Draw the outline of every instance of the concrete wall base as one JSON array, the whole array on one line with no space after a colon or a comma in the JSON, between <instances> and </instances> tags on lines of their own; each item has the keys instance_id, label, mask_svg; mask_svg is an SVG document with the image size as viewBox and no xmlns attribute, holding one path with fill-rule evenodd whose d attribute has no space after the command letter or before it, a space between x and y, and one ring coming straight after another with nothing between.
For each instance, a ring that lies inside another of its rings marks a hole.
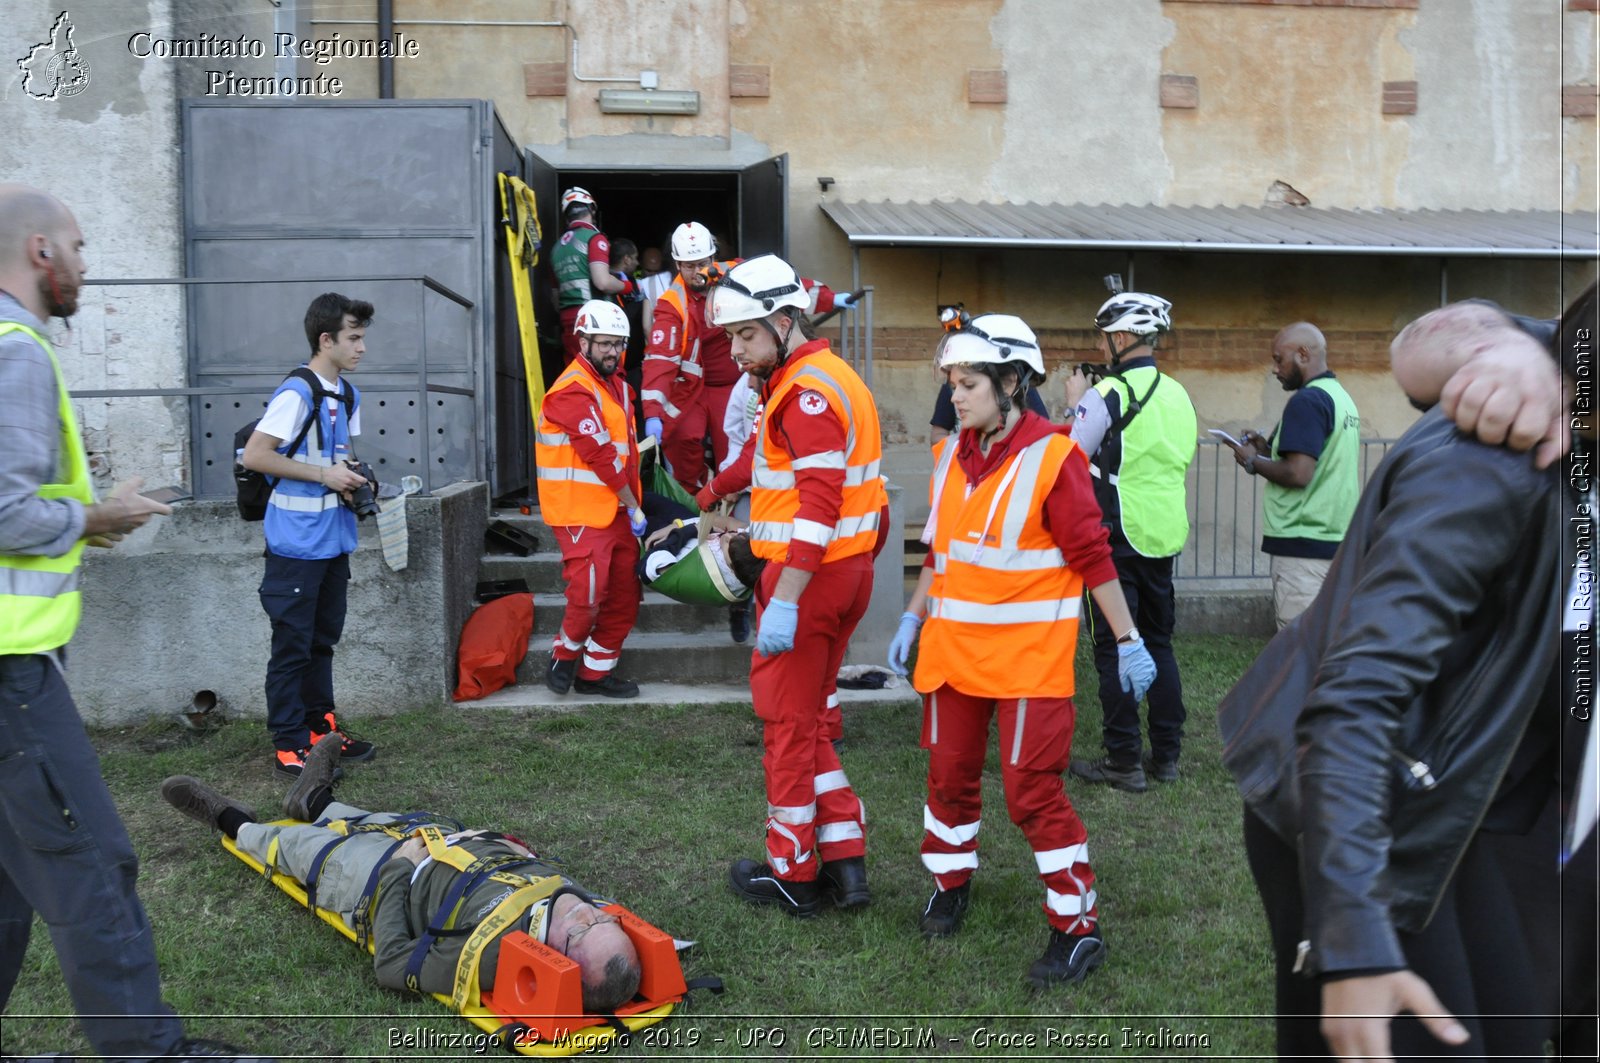
<instances>
[{"instance_id":1,"label":"concrete wall base","mask_svg":"<svg viewBox=\"0 0 1600 1063\"><path fill-rule=\"evenodd\" d=\"M1176 631L1180 634L1213 634L1270 637L1276 632L1275 613L1270 585L1209 587L1198 581L1179 581L1176 590Z\"/></svg>"},{"instance_id":2,"label":"concrete wall base","mask_svg":"<svg viewBox=\"0 0 1600 1063\"><path fill-rule=\"evenodd\" d=\"M271 632L257 595L263 567L261 527L241 521L231 500L182 503L110 551L86 550L82 580L83 620L68 652L68 679L84 719L101 726L135 723L188 707L198 690L215 691L232 717L265 718L264 684ZM488 485L462 482L407 501L409 552L407 568L396 573L384 563L374 520L361 523L359 548L353 556L348 618L335 658L335 682L340 710L353 718L447 703L454 687L458 638L471 608L488 516Z\"/></svg>"}]
</instances>

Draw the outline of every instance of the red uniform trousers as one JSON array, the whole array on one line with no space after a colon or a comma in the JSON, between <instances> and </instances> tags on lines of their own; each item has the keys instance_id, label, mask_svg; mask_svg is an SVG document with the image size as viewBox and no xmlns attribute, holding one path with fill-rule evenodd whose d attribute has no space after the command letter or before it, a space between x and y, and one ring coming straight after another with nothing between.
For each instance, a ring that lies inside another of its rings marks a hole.
<instances>
[{"instance_id":1,"label":"red uniform trousers","mask_svg":"<svg viewBox=\"0 0 1600 1063\"><path fill-rule=\"evenodd\" d=\"M838 664L828 673L825 691L825 709L823 728L830 743L841 739L843 733L841 708L837 692ZM890 513L888 505L880 507L878 536L870 556L875 562L888 540L890 529Z\"/></svg>"},{"instance_id":2,"label":"red uniform trousers","mask_svg":"<svg viewBox=\"0 0 1600 1063\"><path fill-rule=\"evenodd\" d=\"M574 331L577 317L582 306L572 306L559 309L561 328L564 367L581 355L578 335Z\"/></svg>"},{"instance_id":3,"label":"red uniform trousers","mask_svg":"<svg viewBox=\"0 0 1600 1063\"><path fill-rule=\"evenodd\" d=\"M820 866L813 853L828 861L865 855L864 810L842 769L826 725L827 705L850 636L869 605L872 583L872 559L864 554L821 565L802 593L793 650L769 658L752 652L751 689L755 713L765 722L763 765L768 805L766 840L768 861L777 877L792 881L815 881ZM769 563L757 591L757 623L784 566Z\"/></svg>"},{"instance_id":4,"label":"red uniform trousers","mask_svg":"<svg viewBox=\"0 0 1600 1063\"><path fill-rule=\"evenodd\" d=\"M692 402L684 407L681 414L664 427L663 452L677 482L692 494L707 483L727 456L729 445L723 423L723 419L733 384L724 386L703 385ZM716 464L710 469L706 468L705 439L709 433Z\"/></svg>"},{"instance_id":5,"label":"red uniform trousers","mask_svg":"<svg viewBox=\"0 0 1600 1063\"><path fill-rule=\"evenodd\" d=\"M615 668L623 645L637 618L642 593L636 570L639 542L632 534L627 514L620 510L612 524L604 528L577 526L551 528L561 548L567 603L562 622L552 646L552 658L563 661L582 658L576 674L580 679L599 680Z\"/></svg>"},{"instance_id":6,"label":"red uniform trousers","mask_svg":"<svg viewBox=\"0 0 1600 1063\"><path fill-rule=\"evenodd\" d=\"M922 745L929 751L928 802L924 811L925 830L921 859L943 890L968 882L978 865L977 838L981 821L981 781L991 717L998 714L1002 778L1008 813L1030 843L1046 893L1044 909L1053 928L1081 934L1098 921L1093 871L1088 861L1085 828L1066 795L1062 778L1069 761L1076 712L1071 698L1032 698L999 700L966 694L945 685L925 697Z\"/></svg>"}]
</instances>

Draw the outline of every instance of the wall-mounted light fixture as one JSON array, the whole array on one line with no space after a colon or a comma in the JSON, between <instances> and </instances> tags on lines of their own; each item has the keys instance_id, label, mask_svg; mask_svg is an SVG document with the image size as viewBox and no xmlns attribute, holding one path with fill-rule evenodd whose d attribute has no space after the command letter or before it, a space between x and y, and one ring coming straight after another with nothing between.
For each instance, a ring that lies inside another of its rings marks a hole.
<instances>
[{"instance_id":1,"label":"wall-mounted light fixture","mask_svg":"<svg viewBox=\"0 0 1600 1063\"><path fill-rule=\"evenodd\" d=\"M604 113L683 115L697 115L700 108L700 95L698 91L690 90L631 89L602 89L599 93L600 110Z\"/></svg>"}]
</instances>

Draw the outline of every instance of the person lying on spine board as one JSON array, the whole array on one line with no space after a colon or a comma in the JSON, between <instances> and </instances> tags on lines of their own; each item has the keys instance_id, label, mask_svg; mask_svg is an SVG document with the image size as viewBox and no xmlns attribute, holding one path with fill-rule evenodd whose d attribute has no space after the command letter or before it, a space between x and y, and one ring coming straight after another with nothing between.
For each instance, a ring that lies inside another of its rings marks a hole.
<instances>
[{"instance_id":1,"label":"person lying on spine board","mask_svg":"<svg viewBox=\"0 0 1600 1063\"><path fill-rule=\"evenodd\" d=\"M468 932L492 913L509 890L503 877L484 875L455 901L449 898L463 872L434 856L419 831L425 826L438 826L446 845L465 851L471 863L496 862L495 871L530 880L559 879L554 888L485 945L479 963L479 986L485 991L493 990L500 940L517 929L567 956L581 968L585 1012L607 1013L629 1002L638 991L641 971L637 950L606 902L588 893L516 838L413 815L371 812L336 801L332 786L339 744L323 742L312 748L302 775L284 798L283 813L302 824L259 823L254 810L190 776L168 777L161 786L163 798L182 814L223 832L246 854L270 864L275 843L275 867L304 884L322 856L315 880L315 906L337 912L353 930L368 925L374 941L374 965L379 984L391 989L450 994ZM458 911L450 936L433 937L427 928L441 924L448 913L440 910L446 901ZM347 835L331 828L341 820L352 830ZM388 831L354 828L387 823Z\"/></svg>"}]
</instances>

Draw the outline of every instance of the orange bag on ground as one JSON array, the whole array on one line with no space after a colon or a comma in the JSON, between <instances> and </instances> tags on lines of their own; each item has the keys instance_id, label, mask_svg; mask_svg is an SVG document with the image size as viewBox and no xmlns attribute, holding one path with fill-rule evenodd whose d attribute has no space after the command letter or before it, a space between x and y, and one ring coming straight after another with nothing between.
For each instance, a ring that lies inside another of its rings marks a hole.
<instances>
[{"instance_id":1,"label":"orange bag on ground","mask_svg":"<svg viewBox=\"0 0 1600 1063\"><path fill-rule=\"evenodd\" d=\"M458 655L458 685L453 695L455 701L473 700L490 694L514 682L516 668L526 655L533 624L533 595L524 593L503 596L481 606L472 613L463 629Z\"/></svg>"}]
</instances>

